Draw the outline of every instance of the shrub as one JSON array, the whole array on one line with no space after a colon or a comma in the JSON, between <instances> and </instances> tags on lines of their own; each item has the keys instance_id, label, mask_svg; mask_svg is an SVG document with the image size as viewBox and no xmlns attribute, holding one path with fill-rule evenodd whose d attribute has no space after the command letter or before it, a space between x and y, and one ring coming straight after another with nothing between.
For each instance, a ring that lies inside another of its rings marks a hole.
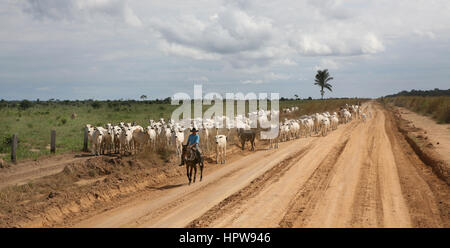
<instances>
[{"instance_id":1,"label":"shrub","mask_svg":"<svg viewBox=\"0 0 450 248\"><path fill-rule=\"evenodd\" d=\"M97 101L94 102L90 105L95 109L99 109L101 107L101 103Z\"/></svg>"},{"instance_id":2,"label":"shrub","mask_svg":"<svg viewBox=\"0 0 450 248\"><path fill-rule=\"evenodd\" d=\"M2 144L6 146L11 146L12 142L13 138L12 140L12 135L4 135L2 139ZM18 138L17 140L18 144L20 141Z\"/></svg>"},{"instance_id":3,"label":"shrub","mask_svg":"<svg viewBox=\"0 0 450 248\"><path fill-rule=\"evenodd\" d=\"M32 107L32 102L31 102L27 100L24 100L20 102L19 107L20 109L24 110L29 108Z\"/></svg>"},{"instance_id":4,"label":"shrub","mask_svg":"<svg viewBox=\"0 0 450 248\"><path fill-rule=\"evenodd\" d=\"M439 97L431 96L427 97L417 96L419 97L411 96L401 96L399 97L388 97L384 98L384 100L396 106L403 107L407 108L415 112L422 114L431 115L437 122L442 123L450 123L450 97L446 96Z\"/></svg>"}]
</instances>

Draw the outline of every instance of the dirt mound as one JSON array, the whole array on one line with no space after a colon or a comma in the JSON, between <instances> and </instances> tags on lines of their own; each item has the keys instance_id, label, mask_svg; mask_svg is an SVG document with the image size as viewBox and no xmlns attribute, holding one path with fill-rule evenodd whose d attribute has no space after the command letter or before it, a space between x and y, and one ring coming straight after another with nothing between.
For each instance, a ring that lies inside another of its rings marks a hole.
<instances>
[{"instance_id":1,"label":"dirt mound","mask_svg":"<svg viewBox=\"0 0 450 248\"><path fill-rule=\"evenodd\" d=\"M171 163L160 163L156 160L143 160L131 157L94 157L81 162L73 162L67 165L61 173L41 178L33 182L24 185L7 187L0 191L0 227L34 227L51 226L64 223L65 219L75 217L83 211L95 209L103 206L114 199L137 192L151 186L161 184L170 178L185 175L182 167L175 166Z\"/></svg>"},{"instance_id":2,"label":"dirt mound","mask_svg":"<svg viewBox=\"0 0 450 248\"><path fill-rule=\"evenodd\" d=\"M421 129L416 127L409 121L402 118L398 110L394 112L395 120L397 124L398 129L404 136L407 141L415 152L426 165L430 166L435 174L449 185L450 185L450 166L447 162L440 158L439 154L435 151L435 147L432 143L428 141L427 132Z\"/></svg>"},{"instance_id":3,"label":"dirt mound","mask_svg":"<svg viewBox=\"0 0 450 248\"><path fill-rule=\"evenodd\" d=\"M66 166L63 171L65 175L72 175L76 177L81 179L85 179L100 176L110 175L110 174L119 172L127 168L130 169L134 168L141 169L142 167L137 161L129 160L123 160L120 158L96 157L81 163L73 163Z\"/></svg>"}]
</instances>

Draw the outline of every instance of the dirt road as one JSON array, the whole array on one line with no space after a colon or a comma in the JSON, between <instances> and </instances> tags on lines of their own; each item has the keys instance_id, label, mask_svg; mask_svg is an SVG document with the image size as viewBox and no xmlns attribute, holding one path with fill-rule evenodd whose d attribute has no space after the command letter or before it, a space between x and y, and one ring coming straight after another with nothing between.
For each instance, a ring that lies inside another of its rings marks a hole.
<instances>
[{"instance_id":1,"label":"dirt road","mask_svg":"<svg viewBox=\"0 0 450 248\"><path fill-rule=\"evenodd\" d=\"M280 149L258 151L226 165L209 174L202 182L198 182L190 186L174 184L154 192L148 192L128 201L120 206L67 226L78 227L282 227L449 227L449 187L434 176L415 154L398 133L392 115L374 103L369 103L368 109L373 117L364 122L356 120L344 125L324 137L315 137L303 138L280 144Z\"/></svg>"}]
</instances>

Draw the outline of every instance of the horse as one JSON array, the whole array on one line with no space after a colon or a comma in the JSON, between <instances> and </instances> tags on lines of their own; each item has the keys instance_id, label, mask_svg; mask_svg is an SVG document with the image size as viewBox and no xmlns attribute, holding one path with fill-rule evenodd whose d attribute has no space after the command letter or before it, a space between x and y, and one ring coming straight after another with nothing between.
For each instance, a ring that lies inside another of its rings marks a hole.
<instances>
[{"instance_id":1,"label":"horse","mask_svg":"<svg viewBox=\"0 0 450 248\"><path fill-rule=\"evenodd\" d=\"M193 148L188 148L187 145L183 145L182 156L184 157L184 161L186 165L187 175L189 181L189 185L190 185L192 180L195 184L196 179L197 169L197 164L201 165L200 166L200 181L202 181L202 177L204 165L202 159L197 157L196 152ZM192 179L192 173L194 169L194 176Z\"/></svg>"}]
</instances>

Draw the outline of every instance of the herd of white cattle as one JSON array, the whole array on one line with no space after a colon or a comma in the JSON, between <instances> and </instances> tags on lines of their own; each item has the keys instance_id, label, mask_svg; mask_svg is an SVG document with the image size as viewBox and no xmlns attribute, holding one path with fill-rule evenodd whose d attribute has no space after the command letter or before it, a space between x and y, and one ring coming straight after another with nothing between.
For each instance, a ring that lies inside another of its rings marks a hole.
<instances>
[{"instance_id":1,"label":"herd of white cattle","mask_svg":"<svg viewBox=\"0 0 450 248\"><path fill-rule=\"evenodd\" d=\"M217 163L225 163L227 138L233 128L251 129L254 125L255 120L260 123L269 122L268 117L279 119L279 111L267 111L261 110L257 112L249 112L248 117L241 115L237 115L233 121L225 116L219 116L212 119L204 119L200 118L178 122L171 120L166 123L162 117L159 121L149 120L150 125L145 128L135 123L126 123L122 122L117 125L108 124L104 127L95 127L89 124L85 127L87 132L92 154L99 155L108 153L129 154L138 153L142 151L144 147L150 145L155 148L158 145L164 145L175 148L177 156L181 155L183 145L191 129L195 128L199 130L202 142L208 145L211 138L216 147L216 159ZM331 114L327 112L301 116L299 119L284 119L278 124L279 130L277 138L269 139L269 149L278 148L278 143L313 135L313 134L325 136L331 131L337 129L339 124L347 123L354 119L360 119L364 122L370 113L366 114L359 105L346 105L337 112ZM285 113L290 113L299 110L298 107L294 107L281 110ZM221 128L223 123L226 123L226 128ZM218 134L221 132L226 134Z\"/></svg>"}]
</instances>

